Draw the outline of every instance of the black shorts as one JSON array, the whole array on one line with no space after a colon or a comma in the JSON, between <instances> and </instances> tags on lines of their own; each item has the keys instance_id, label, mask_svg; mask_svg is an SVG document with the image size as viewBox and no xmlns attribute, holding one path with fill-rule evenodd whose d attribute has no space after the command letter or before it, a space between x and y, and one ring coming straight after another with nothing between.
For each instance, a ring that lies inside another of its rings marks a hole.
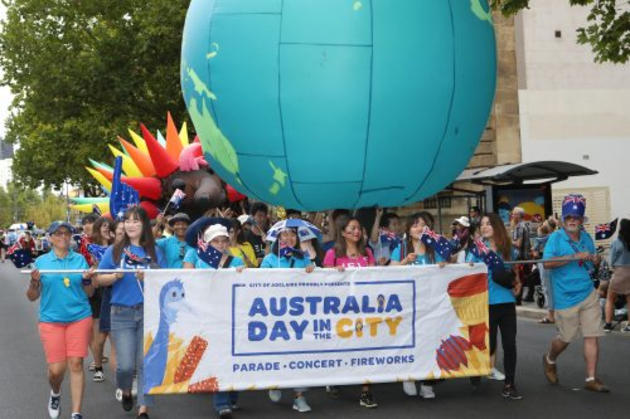
<instances>
[{"instance_id":1,"label":"black shorts","mask_svg":"<svg viewBox=\"0 0 630 419\"><path fill-rule=\"evenodd\" d=\"M97 319L100 317L101 306L102 290L99 288L97 288L94 293L92 297L89 298L89 300L92 312L92 318Z\"/></svg>"}]
</instances>

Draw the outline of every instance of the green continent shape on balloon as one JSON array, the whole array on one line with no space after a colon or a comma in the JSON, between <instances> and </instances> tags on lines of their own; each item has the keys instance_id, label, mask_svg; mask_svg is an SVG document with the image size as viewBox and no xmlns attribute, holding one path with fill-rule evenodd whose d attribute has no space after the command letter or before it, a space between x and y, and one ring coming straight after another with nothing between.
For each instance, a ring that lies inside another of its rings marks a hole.
<instances>
[{"instance_id":1,"label":"green continent shape on balloon","mask_svg":"<svg viewBox=\"0 0 630 419\"><path fill-rule=\"evenodd\" d=\"M234 148L230 142L223 134L216 124L203 100L202 101L202 110L200 114L196 98L191 98L188 110L203 146L204 151L206 151L230 173L236 175L239 169L238 157Z\"/></svg>"},{"instance_id":2,"label":"green continent shape on balloon","mask_svg":"<svg viewBox=\"0 0 630 419\"><path fill-rule=\"evenodd\" d=\"M483 8L481 4L481 0L470 0L471 6L471 10L479 19L483 21L487 21L491 24L493 23L492 19L492 15L490 11L486 12Z\"/></svg>"},{"instance_id":3,"label":"green continent shape on balloon","mask_svg":"<svg viewBox=\"0 0 630 419\"><path fill-rule=\"evenodd\" d=\"M187 70L187 74L190 78L194 85L194 90L200 95L204 95L211 100L217 100L217 97L209 89L206 85L192 68L188 67Z\"/></svg>"}]
</instances>

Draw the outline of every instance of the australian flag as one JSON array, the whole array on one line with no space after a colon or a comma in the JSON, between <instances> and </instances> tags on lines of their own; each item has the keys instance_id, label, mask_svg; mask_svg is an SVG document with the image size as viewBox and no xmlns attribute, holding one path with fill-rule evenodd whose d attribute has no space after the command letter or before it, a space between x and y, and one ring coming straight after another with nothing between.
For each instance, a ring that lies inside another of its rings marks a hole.
<instances>
[{"instance_id":1,"label":"australian flag","mask_svg":"<svg viewBox=\"0 0 630 419\"><path fill-rule=\"evenodd\" d=\"M615 220L609 223L599 224L595 226L595 234L596 240L605 240L610 238L616 231L618 220L619 219L615 219Z\"/></svg>"},{"instance_id":2,"label":"australian flag","mask_svg":"<svg viewBox=\"0 0 630 419\"><path fill-rule=\"evenodd\" d=\"M471 253L477 258L481 259L487 266L489 271L499 271L504 270L503 262L499 255L484 244L482 240L475 240L471 249Z\"/></svg>"},{"instance_id":3,"label":"australian flag","mask_svg":"<svg viewBox=\"0 0 630 419\"><path fill-rule=\"evenodd\" d=\"M126 185L121 182L121 173L122 159L120 156L116 158L115 162L110 199L110 214L117 219L121 219L129 206L135 205L140 202L138 192L130 186Z\"/></svg>"},{"instance_id":4,"label":"australian flag","mask_svg":"<svg viewBox=\"0 0 630 419\"><path fill-rule=\"evenodd\" d=\"M444 261L448 261L454 250L453 246L449 240L443 236L436 233L431 230L426 226L421 236L421 241L427 246L431 247L435 252L441 256Z\"/></svg>"},{"instance_id":5,"label":"australian flag","mask_svg":"<svg viewBox=\"0 0 630 419\"><path fill-rule=\"evenodd\" d=\"M178 209L186 195L181 189L176 189L171 197L169 201L169 205L168 206L173 209Z\"/></svg>"},{"instance_id":6,"label":"australian flag","mask_svg":"<svg viewBox=\"0 0 630 419\"><path fill-rule=\"evenodd\" d=\"M151 259L149 256L141 257L132 252L127 248L123 250L124 264L126 267L137 268L145 268L143 269L149 268L151 263Z\"/></svg>"},{"instance_id":7,"label":"australian flag","mask_svg":"<svg viewBox=\"0 0 630 419\"><path fill-rule=\"evenodd\" d=\"M382 232L380 235L380 239L381 247L383 248L387 248L392 252L401 242L401 241L395 233L389 232Z\"/></svg>"},{"instance_id":8,"label":"australian flag","mask_svg":"<svg viewBox=\"0 0 630 419\"><path fill-rule=\"evenodd\" d=\"M295 258L301 259L304 257L304 253L301 250L293 248L288 246L285 246L280 248L279 252L279 256L282 258L283 257L289 259L292 257L297 257Z\"/></svg>"},{"instance_id":9,"label":"australian flag","mask_svg":"<svg viewBox=\"0 0 630 419\"><path fill-rule=\"evenodd\" d=\"M218 269L223 253L211 245L203 242L203 241L199 239L197 249L197 254L200 259L215 269Z\"/></svg>"},{"instance_id":10,"label":"australian flag","mask_svg":"<svg viewBox=\"0 0 630 419\"><path fill-rule=\"evenodd\" d=\"M33 262L32 256L29 250L21 248L17 243L10 247L7 251L7 255L16 268L20 269L28 265Z\"/></svg>"},{"instance_id":11,"label":"australian flag","mask_svg":"<svg viewBox=\"0 0 630 419\"><path fill-rule=\"evenodd\" d=\"M95 261L99 263L102 258L102 257L107 249L107 246L103 246L96 244L92 243L88 243L90 244L87 244L87 250Z\"/></svg>"}]
</instances>

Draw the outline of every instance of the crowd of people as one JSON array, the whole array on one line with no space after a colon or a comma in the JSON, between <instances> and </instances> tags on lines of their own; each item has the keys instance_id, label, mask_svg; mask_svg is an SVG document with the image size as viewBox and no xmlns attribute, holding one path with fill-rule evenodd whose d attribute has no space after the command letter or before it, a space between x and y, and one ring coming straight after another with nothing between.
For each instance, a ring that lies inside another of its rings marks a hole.
<instances>
[{"instance_id":1,"label":"crowd of people","mask_svg":"<svg viewBox=\"0 0 630 419\"><path fill-rule=\"evenodd\" d=\"M125 411L132 411L136 397L137 418L148 418L153 398L134 386L145 381L143 366L143 273L145 269L260 269L293 268L310 272L318 268L344 269L370 266L435 265L442 267L451 263L487 263L488 269L490 348L492 368L490 378L505 381L501 394L505 399L518 400L522 398L516 386L517 342L516 304L530 298L533 286L524 278L531 273L526 265L509 263L534 257L545 259L536 266L547 296L549 311L543 322L556 324L559 333L543 356L543 372L551 384L558 383L557 358L579 334L583 335L586 366L585 388L597 392L610 391L597 376L598 337L602 335L600 304L591 273L600 262L591 237L583 228L585 203L581 196L572 195L565 198L560 221L552 218L540 224L536 240L532 240L521 209L515 207L510 229L497 214L483 214L473 207L469 214L453 220L450 235L453 252L446 258L421 239L427 230L435 228L435 219L429 212L420 212L404 218L377 208L373 224L368 226L348 210L335 210L325 215L286 210L286 218L303 218L322 229L322 237L301 240L296 228L284 228L272 241L266 236L272 221L266 204L256 203L240 215L231 210L216 210L193 222L184 212L151 220L140 206L130 207L119 221L90 214L82 219L80 236L74 236L75 228L68 223L55 222L46 231L51 250L42 254L35 260L27 295L30 301L40 300L39 331L48 367L48 377L51 389L47 410L51 418L59 417L61 402L61 384L67 368L70 372L72 419L81 419L81 406L84 387L84 360L91 351L93 362L89 367L96 383L104 381L103 366L107 362L116 375L116 396ZM609 313L616 296L625 296L630 304L630 220L622 220L619 238L612 244L611 263L614 269L606 311L607 328L610 321ZM214 409L220 418L232 417L239 396L234 391L213 394ZM402 389L406 395L435 398L435 382L428 380L417 383L404 381ZM311 410L306 397L308 388L294 388L292 409L303 413ZM363 384L358 399L360 405L368 409L378 407L372 386ZM494 365L499 332L503 351L503 374ZM84 273L40 273L49 269L63 270L76 269ZM281 390L269 390L272 403L282 399ZM325 389L333 399L339 396L339 388L330 386ZM498 263L491 263L485 256L490 252L498 256ZM104 356L104 347L110 341L109 357ZM472 378L472 385L479 386L479 378ZM99 274L96 269L115 272ZM529 291L523 299L523 285Z\"/></svg>"}]
</instances>

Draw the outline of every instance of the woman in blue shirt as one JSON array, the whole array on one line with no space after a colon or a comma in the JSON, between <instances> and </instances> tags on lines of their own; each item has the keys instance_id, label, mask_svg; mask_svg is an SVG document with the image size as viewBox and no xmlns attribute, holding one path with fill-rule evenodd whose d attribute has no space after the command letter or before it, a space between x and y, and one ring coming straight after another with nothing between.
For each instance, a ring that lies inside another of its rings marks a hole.
<instances>
[{"instance_id":1,"label":"woman in blue shirt","mask_svg":"<svg viewBox=\"0 0 630 419\"><path fill-rule=\"evenodd\" d=\"M148 407L153 403L152 396L145 396L141 386L144 381L143 366L144 348L143 329L143 306L144 298L143 289L144 269L165 268L166 264L162 252L157 248L152 232L149 218L145 210L139 206L133 206L126 210L124 217L124 237L106 250L99 264L99 269L135 269L137 273L98 274L97 282L101 286L112 285L111 302L111 331L116 348L117 360L116 376L118 388L123 389L122 406L125 411L130 411L133 407L133 398L131 392L134 372L137 372L139 387L137 404L138 408L138 418L148 419Z\"/></svg>"},{"instance_id":2,"label":"woman in blue shirt","mask_svg":"<svg viewBox=\"0 0 630 419\"><path fill-rule=\"evenodd\" d=\"M493 366L497 342L497 333L500 328L504 357L505 378L502 396L513 400L519 400L523 398L515 389L515 370L517 357L516 348L516 334L517 330L516 311L516 296L520 290L520 283L516 269L509 265L503 265L504 271L513 271L515 275L514 288L510 289L498 284L492 277L497 274L488 266L489 321L490 327L490 352ZM516 258L516 250L512 247L510 238L501 218L496 214L488 214L482 217L480 224L480 234L485 246L497 254L502 262L511 260ZM468 262L484 262L483 258L475 255L471 252L468 258ZM498 371L493 367L493 375L497 375Z\"/></svg>"},{"instance_id":3,"label":"woman in blue shirt","mask_svg":"<svg viewBox=\"0 0 630 419\"><path fill-rule=\"evenodd\" d=\"M84 257L69 248L73 229L68 223L54 222L48 229L53 250L35 259L35 268L31 273L31 281L26 294L29 301L35 301L41 297L39 315L39 331L48 365L48 377L51 389L48 405L49 416L53 419L59 417L61 396L61 385L67 368L71 377L70 383L72 398L72 419L81 419L81 407L84 385L83 359L87 356L88 346L92 325L92 313L88 298L94 291L91 280L93 274ZM41 270L85 270L84 274L76 273L40 273Z\"/></svg>"},{"instance_id":4,"label":"woman in blue shirt","mask_svg":"<svg viewBox=\"0 0 630 419\"><path fill-rule=\"evenodd\" d=\"M408 219L406 229L406 239L395 248L391 255L391 265L425 265L440 264L441 267L445 266L445 262L441 256L435 252L433 248L424 244L421 240L422 235L426 227L432 230L434 221L432 215L426 212L421 212L413 215ZM420 392L418 392L414 381L403 381L403 392L410 396L415 396L419 394L424 399L432 399L436 398L432 381L422 381L420 387Z\"/></svg>"},{"instance_id":5,"label":"woman in blue shirt","mask_svg":"<svg viewBox=\"0 0 630 419\"><path fill-rule=\"evenodd\" d=\"M310 258L303 253L299 248L298 237L296 229L289 228L280 232L279 236L272 246L271 252L264 257L261 263L261 268L304 268L308 274L313 272L315 266L311 263ZM306 400L303 394L307 389L305 388L296 388L294 401L293 405L293 409L302 413L312 411ZM282 396L281 390L269 390L269 398L274 402L279 402Z\"/></svg>"}]
</instances>

